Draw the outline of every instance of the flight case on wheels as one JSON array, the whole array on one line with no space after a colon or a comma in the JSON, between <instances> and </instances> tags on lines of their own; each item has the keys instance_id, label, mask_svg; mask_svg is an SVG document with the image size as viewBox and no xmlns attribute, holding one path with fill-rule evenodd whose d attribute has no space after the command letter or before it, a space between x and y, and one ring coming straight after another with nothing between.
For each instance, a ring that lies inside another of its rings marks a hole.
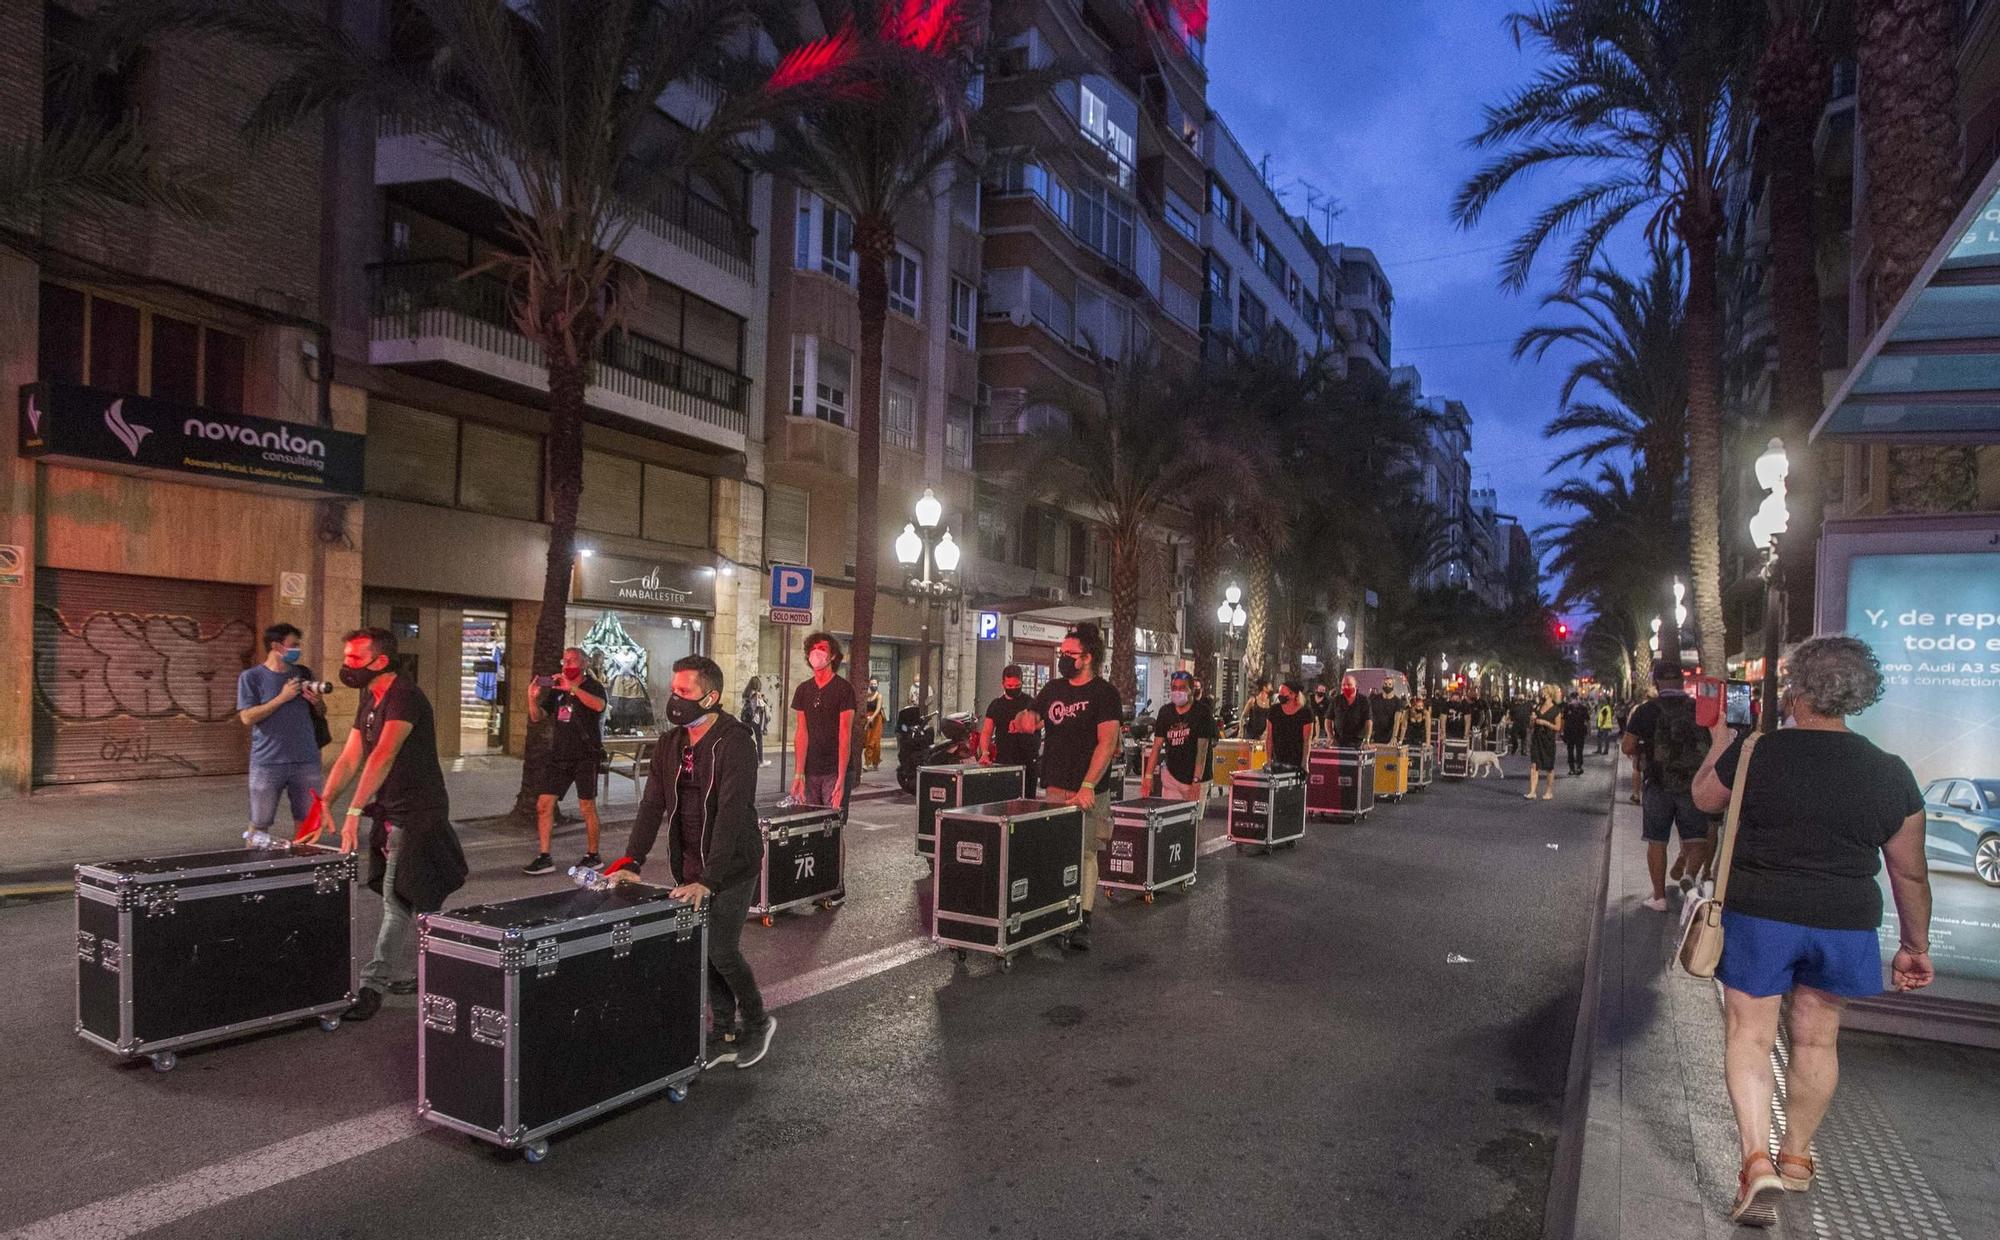
<instances>
[{"instance_id":1,"label":"flight case on wheels","mask_svg":"<svg viewBox=\"0 0 2000 1240\"><path fill-rule=\"evenodd\" d=\"M1374 798L1392 801L1401 800L1410 790L1410 754L1415 751L1404 745L1379 745L1374 747Z\"/></svg>"},{"instance_id":2,"label":"flight case on wheels","mask_svg":"<svg viewBox=\"0 0 2000 1240\"><path fill-rule=\"evenodd\" d=\"M816 902L822 908L833 908L844 900L844 838L841 812L835 808L803 805L771 805L757 808L763 850L757 892L748 913L770 927L779 911Z\"/></svg>"},{"instance_id":3,"label":"flight case on wheels","mask_svg":"<svg viewBox=\"0 0 2000 1240\"><path fill-rule=\"evenodd\" d=\"M1435 752L1431 742L1427 739L1423 743L1408 747L1409 788L1414 791L1423 790L1433 782L1435 774Z\"/></svg>"},{"instance_id":4,"label":"flight case on wheels","mask_svg":"<svg viewBox=\"0 0 2000 1240\"><path fill-rule=\"evenodd\" d=\"M632 883L565 891L426 915L420 919L418 1114L433 1122L542 1160L549 1135L661 1090L678 1103L703 1065L706 988L707 913L661 888Z\"/></svg>"},{"instance_id":5,"label":"flight case on wheels","mask_svg":"<svg viewBox=\"0 0 2000 1240\"><path fill-rule=\"evenodd\" d=\"M1470 740L1448 737L1442 743L1442 751L1438 769L1439 777L1452 780L1467 778L1470 773Z\"/></svg>"},{"instance_id":6,"label":"flight case on wheels","mask_svg":"<svg viewBox=\"0 0 2000 1240\"><path fill-rule=\"evenodd\" d=\"M1202 802L1161 798L1142 798L1117 802L1111 806L1112 834L1098 854L1098 883L1101 888L1140 891L1145 903L1152 904L1154 892L1179 884L1191 886L1195 883L1197 834L1204 807Z\"/></svg>"},{"instance_id":7,"label":"flight case on wheels","mask_svg":"<svg viewBox=\"0 0 2000 1240\"><path fill-rule=\"evenodd\" d=\"M1303 772L1291 767L1265 768L1259 770L1238 772L1230 788L1227 815L1227 837L1237 845L1239 853L1245 846L1261 846L1268 852L1280 845L1295 846L1295 841L1305 833L1306 791Z\"/></svg>"},{"instance_id":8,"label":"flight case on wheels","mask_svg":"<svg viewBox=\"0 0 2000 1240\"><path fill-rule=\"evenodd\" d=\"M917 830L916 851L923 856L934 856L936 839L936 818L939 812L961 806L1004 802L1029 796L1033 790L1025 789L1026 768L1020 765L997 765L965 764L919 767L917 778Z\"/></svg>"},{"instance_id":9,"label":"flight case on wheels","mask_svg":"<svg viewBox=\"0 0 2000 1240\"><path fill-rule=\"evenodd\" d=\"M1213 770L1215 781L1223 787L1228 787L1239 772L1263 768L1268 760L1264 742L1258 739L1225 738L1215 743L1213 755Z\"/></svg>"},{"instance_id":10,"label":"flight case on wheels","mask_svg":"<svg viewBox=\"0 0 2000 1240\"><path fill-rule=\"evenodd\" d=\"M81 1038L129 1058L146 1054L161 1072L174 1067L177 1049L315 1017L330 1031L357 994L355 857L325 847L276 845L76 866L76 1032Z\"/></svg>"},{"instance_id":11,"label":"flight case on wheels","mask_svg":"<svg viewBox=\"0 0 2000 1240\"><path fill-rule=\"evenodd\" d=\"M1309 771L1306 792L1306 809L1309 814L1349 821L1357 820L1372 810L1376 788L1376 750L1366 748L1318 747L1308 752Z\"/></svg>"},{"instance_id":12,"label":"flight case on wheels","mask_svg":"<svg viewBox=\"0 0 2000 1240\"><path fill-rule=\"evenodd\" d=\"M1041 801L1020 799L944 810L938 817L936 884L932 929L933 941L954 951L961 963L969 950L998 956L1002 972L1011 969L1013 955L1036 942L1053 937L1063 939L1081 924L1081 875L1085 825L1082 809Z\"/></svg>"}]
</instances>

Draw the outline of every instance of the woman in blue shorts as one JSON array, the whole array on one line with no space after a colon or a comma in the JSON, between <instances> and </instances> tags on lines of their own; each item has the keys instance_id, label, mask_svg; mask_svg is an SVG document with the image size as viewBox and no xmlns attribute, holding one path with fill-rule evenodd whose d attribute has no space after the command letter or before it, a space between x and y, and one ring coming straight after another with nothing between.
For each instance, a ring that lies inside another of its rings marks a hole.
<instances>
[{"instance_id":1,"label":"woman in blue shorts","mask_svg":"<svg viewBox=\"0 0 2000 1240\"><path fill-rule=\"evenodd\" d=\"M1785 669L1784 706L1792 724L1759 740L1746 773L1738 770L1741 743L1726 722L1715 725L1712 746L1692 788L1697 807L1710 814L1725 810L1736 778L1747 780L1723 917L1724 949L1716 975L1725 985L1726 1076L1741 1141L1742 1163L1733 1220L1749 1226L1774 1226L1784 1192L1806 1190L1813 1179L1812 1136L1828 1109L1838 1075L1836 1042L1844 1001L1884 991L1877 934L1883 911L1877 875L1885 855L1902 936L1891 966L1890 987L1903 992L1928 985L1934 976L1928 950L1931 899L1925 857L1925 818L1919 788L1907 764L1847 728L1846 720L1880 700L1884 683L1874 652L1854 637L1836 636L1811 639L1796 648ZM1775 1162L1768 1153L1775 1085L1771 1060L1783 998L1792 997L1786 1123Z\"/></svg>"}]
</instances>

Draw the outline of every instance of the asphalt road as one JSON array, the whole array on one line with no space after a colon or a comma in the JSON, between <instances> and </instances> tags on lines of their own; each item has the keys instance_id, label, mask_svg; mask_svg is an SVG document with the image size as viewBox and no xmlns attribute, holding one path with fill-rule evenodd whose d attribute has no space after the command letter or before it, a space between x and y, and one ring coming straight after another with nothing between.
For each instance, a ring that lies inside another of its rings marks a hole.
<instances>
[{"instance_id":1,"label":"asphalt road","mask_svg":"<svg viewBox=\"0 0 2000 1240\"><path fill-rule=\"evenodd\" d=\"M1064 956L1043 947L1006 976L981 959L962 969L923 942L927 868L911 854L913 809L906 800L858 804L849 845L849 902L838 910L746 928L746 943L781 1024L770 1058L753 1069L708 1072L681 1106L656 1098L555 1138L550 1160L537 1167L414 1119L414 999L395 998L376 1021L326 1034L308 1026L185 1054L172 1074L123 1064L72 1037L72 911L63 901L0 910L0 962L12 985L0 1021L9 1070L0 1115L13 1152L0 1195L0 1230L52 1236L288 1237L729 1236L1169 1237L1190 1236L1520 1238L1539 1236L1608 805L1610 758L1559 786L1557 803L1525 803L1520 759L1507 760L1511 778L1439 785L1353 825L1314 824L1299 848L1272 856L1204 855L1196 888L1100 909L1095 952ZM475 881L458 903L528 894L553 882L520 878L515 841L473 839Z\"/></svg>"}]
</instances>

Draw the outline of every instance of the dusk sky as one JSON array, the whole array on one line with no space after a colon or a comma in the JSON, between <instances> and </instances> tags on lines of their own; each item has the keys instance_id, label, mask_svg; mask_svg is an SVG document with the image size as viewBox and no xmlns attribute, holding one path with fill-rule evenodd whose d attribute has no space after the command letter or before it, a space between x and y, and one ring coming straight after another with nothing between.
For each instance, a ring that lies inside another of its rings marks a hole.
<instances>
[{"instance_id":1,"label":"dusk sky","mask_svg":"<svg viewBox=\"0 0 2000 1240\"><path fill-rule=\"evenodd\" d=\"M1558 351L1541 365L1511 361L1511 342L1539 317L1538 302L1557 277L1562 249L1538 263L1534 285L1518 296L1500 290L1495 273L1505 245L1573 173L1557 170L1509 189L1473 232L1459 231L1449 213L1456 189L1489 156L1464 145L1482 124L1482 108L1525 81L1536 65L1502 26L1505 15L1526 5L1512 0L1213 0L1207 49L1208 99L1253 160L1269 154L1271 177L1295 215L1305 210L1305 182L1344 207L1326 239L1372 247L1395 288L1392 360L1420 367L1427 395L1461 398L1473 414L1473 486L1497 486L1503 511L1517 514L1531 530L1550 519L1540 502L1555 448L1540 432L1553 411L1565 368ZM1624 236L1615 253L1625 257L1642 249L1635 236Z\"/></svg>"}]
</instances>

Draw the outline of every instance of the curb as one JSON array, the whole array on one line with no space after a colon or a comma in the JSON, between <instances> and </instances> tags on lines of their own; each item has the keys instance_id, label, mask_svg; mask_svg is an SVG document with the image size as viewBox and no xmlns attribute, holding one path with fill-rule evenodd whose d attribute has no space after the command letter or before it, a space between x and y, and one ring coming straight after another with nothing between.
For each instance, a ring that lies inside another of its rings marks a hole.
<instances>
[{"instance_id":1,"label":"curb","mask_svg":"<svg viewBox=\"0 0 2000 1240\"><path fill-rule=\"evenodd\" d=\"M1602 968L1602 944L1612 851L1612 840L1622 783L1622 762L1614 769L1601 844L1601 855L1585 959L1553 1167L1543 1213L1542 1240L1573 1240L1576 1234L1577 1210L1581 1191L1591 1086L1591 1068L1595 1055Z\"/></svg>"}]
</instances>

